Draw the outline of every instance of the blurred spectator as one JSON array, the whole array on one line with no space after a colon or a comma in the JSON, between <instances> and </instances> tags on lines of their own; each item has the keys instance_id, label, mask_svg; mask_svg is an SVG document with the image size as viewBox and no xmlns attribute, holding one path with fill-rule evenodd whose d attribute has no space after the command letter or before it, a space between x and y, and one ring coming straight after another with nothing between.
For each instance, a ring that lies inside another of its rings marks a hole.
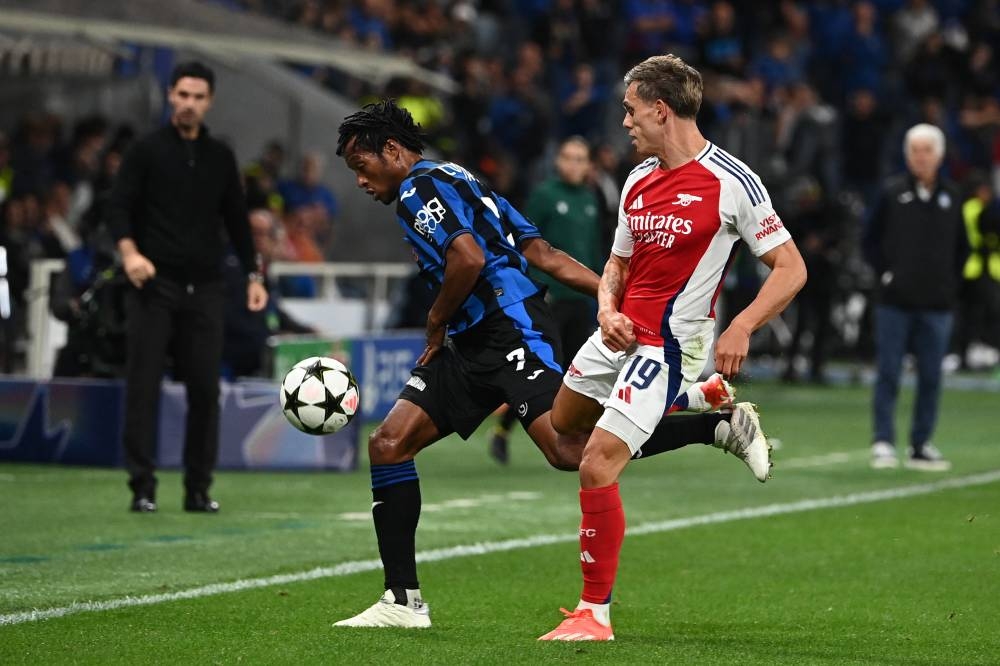
<instances>
[{"instance_id":1,"label":"blurred spectator","mask_svg":"<svg viewBox=\"0 0 1000 666\"><path fill-rule=\"evenodd\" d=\"M131 138L131 131L120 128L113 142L98 159L99 169L92 186L94 193L92 205L84 214L78 228L81 244L67 253L65 269L53 280L50 298L50 309L54 316L67 324L67 341L57 354L53 374L57 376L124 377L126 359L125 316L124 301L129 282L117 267L117 250L108 225L112 187L125 150Z\"/></svg>"},{"instance_id":2,"label":"blurred spectator","mask_svg":"<svg viewBox=\"0 0 1000 666\"><path fill-rule=\"evenodd\" d=\"M958 355L962 367L969 368L974 365L970 353L974 344L1000 347L1000 209L988 178L983 173L975 173L969 180L969 198L963 203L962 212L970 253L964 265L959 302L959 309L954 339L954 350Z\"/></svg>"},{"instance_id":3,"label":"blurred spectator","mask_svg":"<svg viewBox=\"0 0 1000 666\"><path fill-rule=\"evenodd\" d=\"M938 127L922 124L910 128L903 141L908 173L889 180L873 210L865 237L866 255L878 278L879 286L876 309L877 377L873 396L874 430L871 465L875 468L896 467L895 410L905 355L911 351L916 358L917 388L911 428L908 467L931 471L946 471L951 465L931 442L936 423L941 387L942 364L949 343L961 272L969 254L958 191L938 174L945 152L945 135Z\"/></svg>"},{"instance_id":4,"label":"blurred spectator","mask_svg":"<svg viewBox=\"0 0 1000 666\"><path fill-rule=\"evenodd\" d=\"M297 178L280 182L278 188L282 198L285 210L296 215L297 219L304 223L300 229L307 229L313 240L320 250L320 262L326 254L323 249L329 250L332 239L331 228L338 210L338 203L332 191L322 182L325 163L325 159L320 153L311 151L303 156ZM298 253L303 254L305 249L299 248ZM304 240L297 238L295 242L300 243ZM305 261L312 259L299 259Z\"/></svg>"},{"instance_id":5,"label":"blurred spectator","mask_svg":"<svg viewBox=\"0 0 1000 666\"><path fill-rule=\"evenodd\" d=\"M802 81L805 75L804 63L795 57L789 38L783 32L771 36L766 42L765 50L754 58L748 66L748 75L762 78L768 90L787 86Z\"/></svg>"},{"instance_id":6,"label":"blurred spectator","mask_svg":"<svg viewBox=\"0 0 1000 666\"><path fill-rule=\"evenodd\" d=\"M667 52L667 35L674 29L677 19L674 13L673 4L670 0L626 0L624 7L625 18L629 29L626 57L629 61L640 60L650 55Z\"/></svg>"},{"instance_id":7,"label":"blurred spectator","mask_svg":"<svg viewBox=\"0 0 1000 666\"><path fill-rule=\"evenodd\" d=\"M903 65L909 62L919 46L928 36L937 31L939 24L939 18L937 12L928 0L907 0L905 6L897 11L891 18L891 35L896 62Z\"/></svg>"},{"instance_id":8,"label":"blurred spectator","mask_svg":"<svg viewBox=\"0 0 1000 666\"><path fill-rule=\"evenodd\" d=\"M511 191L505 193L516 207L523 198L532 180L534 164L543 154L552 124L551 115L552 104L549 94L537 83L538 66L533 49L522 49L521 62L509 74L505 87L498 91L491 100L490 111L490 122L499 145L503 147L518 166Z\"/></svg>"},{"instance_id":9,"label":"blurred spectator","mask_svg":"<svg viewBox=\"0 0 1000 666\"><path fill-rule=\"evenodd\" d=\"M79 248L81 244L81 238L76 228L68 220L71 204L71 193L69 188L64 182L55 182L47 190L43 198L43 222L40 230L39 239L42 245L44 256L51 258L63 258L71 252Z\"/></svg>"},{"instance_id":10,"label":"blurred spectator","mask_svg":"<svg viewBox=\"0 0 1000 666\"><path fill-rule=\"evenodd\" d=\"M278 140L271 140L265 146L259 158L245 167L243 171L248 207L253 208L266 208L279 215L284 210L284 202L281 194L278 190L285 154L284 146Z\"/></svg>"},{"instance_id":11,"label":"blurred spectator","mask_svg":"<svg viewBox=\"0 0 1000 666\"><path fill-rule=\"evenodd\" d=\"M280 231L273 214L267 208L250 211L249 218L254 247L261 262L262 271L271 296L264 310L254 311L248 308L245 297L246 279L237 257L232 253L226 257L224 272L227 293L224 328L222 375L229 379L261 375L268 337L282 333L308 334L316 332L312 327L299 323L281 307L273 282L268 275L268 267L275 257Z\"/></svg>"},{"instance_id":12,"label":"blurred spectator","mask_svg":"<svg viewBox=\"0 0 1000 666\"><path fill-rule=\"evenodd\" d=\"M526 217L538 228L544 239L595 272L603 270L603 263L598 199L586 180L591 168L589 144L580 137L570 137L560 144L555 160L555 174L539 184L531 193L524 209ZM548 286L548 300L559 329L564 361L571 358L596 327L596 304L594 300L569 288L544 273L536 276Z\"/></svg>"},{"instance_id":13,"label":"blurred spectator","mask_svg":"<svg viewBox=\"0 0 1000 666\"><path fill-rule=\"evenodd\" d=\"M28 192L39 196L55 179L55 169L52 157L58 141L61 122L55 115L32 113L23 118L11 142L11 161L15 168L12 188L13 192Z\"/></svg>"},{"instance_id":14,"label":"blurred spectator","mask_svg":"<svg viewBox=\"0 0 1000 666\"><path fill-rule=\"evenodd\" d=\"M294 179L286 180L279 182L279 189L286 209L292 211L309 206L319 206L317 221L327 225L333 219L337 212L337 201L331 190L321 182L325 166L325 159L320 153L311 151L304 155L301 161L298 176Z\"/></svg>"},{"instance_id":15,"label":"blurred spectator","mask_svg":"<svg viewBox=\"0 0 1000 666\"><path fill-rule=\"evenodd\" d=\"M832 331L831 314L838 283L838 275L845 255L843 246L849 235L845 229L851 218L837 202L826 198L817 181L810 176L801 176L790 186L783 219L796 241L807 267L809 280L795 298L796 310L791 343L786 351L787 363L783 376L784 380L794 382L800 378L797 364L803 338L807 334L812 338L808 356L807 377L811 383L822 384L826 382L824 371L829 352L829 338Z\"/></svg>"},{"instance_id":16,"label":"blurred spectator","mask_svg":"<svg viewBox=\"0 0 1000 666\"><path fill-rule=\"evenodd\" d=\"M703 66L703 73L710 71L729 76L738 77L742 75L746 64L747 50L743 37L738 28L736 12L732 4L726 0L718 0L711 5L704 37L700 43L700 59Z\"/></svg>"},{"instance_id":17,"label":"blurred spectator","mask_svg":"<svg viewBox=\"0 0 1000 666\"><path fill-rule=\"evenodd\" d=\"M287 261L305 263L320 263L324 261L324 255L318 243L315 228L317 217L313 214L316 208L309 206L286 211L282 217L278 256ZM279 277L279 292L286 297L311 298L318 294L318 286L314 277L306 275L287 275Z\"/></svg>"},{"instance_id":18,"label":"blurred spectator","mask_svg":"<svg viewBox=\"0 0 1000 666\"><path fill-rule=\"evenodd\" d=\"M921 43L905 69L905 79L908 93L917 100L929 97L938 97L950 104L956 98L959 79L959 68L955 52L946 44L941 33L933 32Z\"/></svg>"},{"instance_id":19,"label":"blurred spectator","mask_svg":"<svg viewBox=\"0 0 1000 666\"><path fill-rule=\"evenodd\" d=\"M603 110L608 92L596 82L594 68L587 64L578 64L573 71L572 86L566 92L560 104L561 124L560 138L579 136L589 140L597 140L603 128Z\"/></svg>"},{"instance_id":20,"label":"blurred spectator","mask_svg":"<svg viewBox=\"0 0 1000 666\"><path fill-rule=\"evenodd\" d=\"M600 256L602 260L610 254L615 230L617 226L621 186L622 181L619 177L620 165L621 161L614 147L607 143L595 145L588 182L598 200L598 212L600 235Z\"/></svg>"},{"instance_id":21,"label":"blurred spectator","mask_svg":"<svg viewBox=\"0 0 1000 666\"><path fill-rule=\"evenodd\" d=\"M881 107L873 91L866 89L859 89L852 92L849 97L842 126L842 163L841 178L845 186L857 192L866 205L871 205L878 189L884 166L885 140L890 128L890 117Z\"/></svg>"},{"instance_id":22,"label":"blurred spectator","mask_svg":"<svg viewBox=\"0 0 1000 666\"><path fill-rule=\"evenodd\" d=\"M818 97L814 88L804 81L789 86L787 100L779 118L779 146L783 148L786 157L788 173L796 177L806 176L815 178L823 192L839 192L840 174L839 170L840 144L837 122L837 112L835 108L822 102Z\"/></svg>"},{"instance_id":23,"label":"blurred spectator","mask_svg":"<svg viewBox=\"0 0 1000 666\"><path fill-rule=\"evenodd\" d=\"M452 99L452 114L454 118L452 131L457 151L456 159L475 165L484 173L489 170L483 168L482 161L490 152L491 125L489 116L491 91L494 83L486 59L472 52L466 52L459 57L456 63L455 77L457 78L458 90Z\"/></svg>"},{"instance_id":24,"label":"blurred spectator","mask_svg":"<svg viewBox=\"0 0 1000 666\"><path fill-rule=\"evenodd\" d=\"M74 124L72 136L68 144L54 151L53 159L55 179L68 185L71 191L69 205L65 215L68 225L74 229L78 229L80 218L93 202L94 193L93 182L97 176L99 168L99 158L107 139L108 122L103 116L96 115L85 117Z\"/></svg>"},{"instance_id":25,"label":"blurred spectator","mask_svg":"<svg viewBox=\"0 0 1000 666\"><path fill-rule=\"evenodd\" d=\"M884 89L884 72L889 63L889 55L884 38L878 30L878 13L876 7L870 2L861 0L853 4L852 11L852 26L845 36L839 52L839 93L842 97L847 91L862 88L867 88L881 93Z\"/></svg>"}]
</instances>

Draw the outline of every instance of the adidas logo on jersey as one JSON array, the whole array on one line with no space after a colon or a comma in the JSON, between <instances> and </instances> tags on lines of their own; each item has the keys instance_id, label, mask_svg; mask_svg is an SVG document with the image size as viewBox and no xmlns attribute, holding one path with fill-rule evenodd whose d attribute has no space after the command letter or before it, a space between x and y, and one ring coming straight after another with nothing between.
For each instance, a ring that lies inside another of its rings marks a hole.
<instances>
[{"instance_id":1,"label":"adidas logo on jersey","mask_svg":"<svg viewBox=\"0 0 1000 666\"><path fill-rule=\"evenodd\" d=\"M630 210L640 210L643 206L643 200L641 192L627 209Z\"/></svg>"},{"instance_id":2,"label":"adidas logo on jersey","mask_svg":"<svg viewBox=\"0 0 1000 666\"><path fill-rule=\"evenodd\" d=\"M701 196L683 193L676 194L677 200L671 203L674 205L680 205L686 207L695 202L699 202L703 200Z\"/></svg>"}]
</instances>

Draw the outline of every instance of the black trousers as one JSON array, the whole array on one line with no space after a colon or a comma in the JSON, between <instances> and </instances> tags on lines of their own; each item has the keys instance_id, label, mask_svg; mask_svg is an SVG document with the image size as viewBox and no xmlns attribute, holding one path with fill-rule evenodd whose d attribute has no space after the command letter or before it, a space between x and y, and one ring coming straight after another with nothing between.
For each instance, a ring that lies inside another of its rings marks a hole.
<instances>
[{"instance_id":1,"label":"black trousers","mask_svg":"<svg viewBox=\"0 0 1000 666\"><path fill-rule=\"evenodd\" d=\"M187 492L204 492L209 488L218 455L219 437L219 378L223 338L224 286L222 281L190 285L155 277L140 289L130 288L126 298L127 324L127 361L124 436L125 464L130 477L129 484L134 493L155 497L155 452L161 384L169 354L174 360L174 375L186 385L187 409L183 463L185 468L184 485Z\"/></svg>"}]
</instances>

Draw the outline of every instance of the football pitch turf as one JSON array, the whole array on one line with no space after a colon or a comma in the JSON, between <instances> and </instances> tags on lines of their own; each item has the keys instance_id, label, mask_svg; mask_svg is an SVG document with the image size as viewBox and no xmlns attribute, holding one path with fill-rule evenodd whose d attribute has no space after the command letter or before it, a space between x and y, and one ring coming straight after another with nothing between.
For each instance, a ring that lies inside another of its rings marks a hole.
<instances>
[{"instance_id":1,"label":"football pitch turf","mask_svg":"<svg viewBox=\"0 0 1000 666\"><path fill-rule=\"evenodd\" d=\"M1000 430L996 418L998 393L950 390L944 396L936 443L955 465L949 473L868 469L869 389L796 387L753 382L739 387L740 398L760 402L763 428L779 441L773 479L761 486L738 460L702 445L630 464L622 479L622 492L629 527L613 604L615 643L540 643L534 640L560 622L559 606L574 607L580 590L577 475L550 470L520 429L514 436L511 465L500 468L486 456L486 427L468 442L450 437L417 457L425 506L418 535L421 585L435 625L429 630L346 629L329 626L373 604L381 591L366 465L354 474L220 472L214 490L223 507L219 515L184 514L178 473L161 473L158 514L131 514L122 470L1 464L0 482L0 663L329 664L421 663L434 664L636 663L717 664L1000 664ZM910 391L904 391L897 424L905 442L910 408Z\"/></svg>"}]
</instances>

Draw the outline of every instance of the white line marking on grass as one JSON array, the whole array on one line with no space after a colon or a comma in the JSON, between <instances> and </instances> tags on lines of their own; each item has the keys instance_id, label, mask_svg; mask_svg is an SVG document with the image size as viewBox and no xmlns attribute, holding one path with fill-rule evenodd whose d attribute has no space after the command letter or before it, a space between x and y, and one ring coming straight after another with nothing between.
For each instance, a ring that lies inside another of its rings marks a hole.
<instances>
[{"instance_id":1,"label":"white line marking on grass","mask_svg":"<svg viewBox=\"0 0 1000 666\"><path fill-rule=\"evenodd\" d=\"M4 481L11 482L16 480L15 474L0 473L0 481Z\"/></svg>"},{"instance_id":2,"label":"white line marking on grass","mask_svg":"<svg viewBox=\"0 0 1000 666\"><path fill-rule=\"evenodd\" d=\"M985 485L1000 481L1000 470L987 472L929 483L822 498L809 499L642 524L628 529L626 534L639 535L672 531L697 526L885 501L929 494L939 491ZM333 567L321 567L307 571L207 585L177 592L90 602L78 602L60 607L0 615L0 626L51 619L82 612L105 611L138 606L143 606L332 577L344 576L382 569L380 560L373 559L344 562ZM494 542L483 542L419 552L417 562L434 562L469 556L482 555L577 541L579 537L575 534L546 534Z\"/></svg>"},{"instance_id":3,"label":"white line marking on grass","mask_svg":"<svg viewBox=\"0 0 1000 666\"><path fill-rule=\"evenodd\" d=\"M866 450L860 450L848 452L833 452L821 455L795 458L785 460L777 459L775 463L775 468L779 471L787 469L795 469L815 467L821 467L839 464L844 464L852 461L856 459L866 458L871 454Z\"/></svg>"},{"instance_id":4,"label":"white line marking on grass","mask_svg":"<svg viewBox=\"0 0 1000 666\"><path fill-rule=\"evenodd\" d=\"M485 494L470 498L457 498L437 503L427 503L422 505L421 512L426 513L445 511L455 509L463 509L476 508L488 504L493 504L508 501L532 501L541 499L543 495L537 492L521 491L512 491L501 494ZM350 521L360 521L369 522L372 517L371 511L364 512L347 512L336 515L340 519Z\"/></svg>"}]
</instances>

